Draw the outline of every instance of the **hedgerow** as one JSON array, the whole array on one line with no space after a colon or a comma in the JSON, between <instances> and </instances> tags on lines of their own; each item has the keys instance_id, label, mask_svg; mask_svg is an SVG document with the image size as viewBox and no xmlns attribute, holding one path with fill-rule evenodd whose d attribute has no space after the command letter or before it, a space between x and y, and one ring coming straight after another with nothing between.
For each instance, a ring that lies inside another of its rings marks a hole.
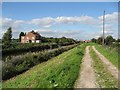
<instances>
[{"instance_id":1,"label":"hedgerow","mask_svg":"<svg viewBox=\"0 0 120 90\"><path fill-rule=\"evenodd\" d=\"M2 56L5 57L9 55L15 55L24 53L29 52L36 52L48 49L52 49L57 48L60 46L65 46L75 44L73 43L69 43L65 42L67 43L56 44L58 43L44 44L18 44L18 46L16 45L17 46L13 45L12 44L13 47L12 48L4 49L4 45L2 48L3 48L2 52Z\"/></svg>"}]
</instances>

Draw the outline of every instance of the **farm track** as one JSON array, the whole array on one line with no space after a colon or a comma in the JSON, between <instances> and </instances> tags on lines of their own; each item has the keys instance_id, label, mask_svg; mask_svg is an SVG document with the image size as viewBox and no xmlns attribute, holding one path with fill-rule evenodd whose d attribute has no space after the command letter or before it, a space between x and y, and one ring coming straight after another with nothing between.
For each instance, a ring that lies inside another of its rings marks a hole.
<instances>
[{"instance_id":1,"label":"farm track","mask_svg":"<svg viewBox=\"0 0 120 90\"><path fill-rule=\"evenodd\" d=\"M90 58L89 47L88 45L86 48L86 51L82 61L84 61L82 63L81 70L78 72L80 72L78 78L75 83L75 86L73 87L78 88L97 88L96 81L96 79L94 71L92 65L92 61L93 63L91 56Z\"/></svg>"},{"instance_id":2,"label":"farm track","mask_svg":"<svg viewBox=\"0 0 120 90\"><path fill-rule=\"evenodd\" d=\"M110 61L99 52L98 52L94 46L92 46L92 47L94 51L102 61L105 65L107 69L116 79L120 81L120 78L118 78L118 68L113 65Z\"/></svg>"}]
</instances>

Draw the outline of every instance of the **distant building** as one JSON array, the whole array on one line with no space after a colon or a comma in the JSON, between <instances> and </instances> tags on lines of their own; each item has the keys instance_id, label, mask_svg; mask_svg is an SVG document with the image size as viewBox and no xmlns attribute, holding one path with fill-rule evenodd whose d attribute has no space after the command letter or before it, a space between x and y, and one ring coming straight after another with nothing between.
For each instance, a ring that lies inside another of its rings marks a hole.
<instances>
[{"instance_id":1,"label":"distant building","mask_svg":"<svg viewBox=\"0 0 120 90\"><path fill-rule=\"evenodd\" d=\"M92 41L91 40L86 40L83 42L87 43Z\"/></svg>"},{"instance_id":2,"label":"distant building","mask_svg":"<svg viewBox=\"0 0 120 90\"><path fill-rule=\"evenodd\" d=\"M39 33L38 32L30 31L32 32L27 32L29 33L24 36L21 36L21 43L40 43L41 41L41 37Z\"/></svg>"}]
</instances>

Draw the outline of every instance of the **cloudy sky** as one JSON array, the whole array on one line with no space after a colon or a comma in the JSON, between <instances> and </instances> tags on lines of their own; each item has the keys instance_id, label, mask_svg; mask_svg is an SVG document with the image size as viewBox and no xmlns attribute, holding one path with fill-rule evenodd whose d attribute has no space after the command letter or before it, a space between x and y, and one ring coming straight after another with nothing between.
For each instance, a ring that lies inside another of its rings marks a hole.
<instances>
[{"instance_id":1,"label":"cloudy sky","mask_svg":"<svg viewBox=\"0 0 120 90\"><path fill-rule=\"evenodd\" d=\"M2 19L2 34L6 31L8 27L12 27L13 31L13 38L18 38L20 32L28 32L32 30L34 30L38 32L43 36L48 37L67 37L76 39L80 40L84 40L94 38L96 38L102 35L102 17L104 9L106 12L105 19L106 17L105 31L105 35L111 35L116 38L117 38L118 34L118 3L116 2L73 2L55 2L29 2L4 2L2 5L2 11L3 9L2 15L3 15L1 19Z\"/></svg>"}]
</instances>

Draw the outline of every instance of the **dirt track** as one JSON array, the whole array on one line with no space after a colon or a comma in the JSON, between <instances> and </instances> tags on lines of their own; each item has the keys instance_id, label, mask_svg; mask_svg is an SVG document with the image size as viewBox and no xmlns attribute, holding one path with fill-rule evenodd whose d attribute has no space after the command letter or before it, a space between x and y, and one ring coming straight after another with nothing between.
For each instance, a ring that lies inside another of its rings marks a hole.
<instances>
[{"instance_id":1,"label":"dirt track","mask_svg":"<svg viewBox=\"0 0 120 90\"><path fill-rule=\"evenodd\" d=\"M81 65L82 65L81 68L78 79L76 80L74 88L97 88L96 83L96 79L94 71L92 65L92 60L89 53L89 45L88 47L87 45L86 50L84 57L82 61L83 61Z\"/></svg>"},{"instance_id":2,"label":"dirt track","mask_svg":"<svg viewBox=\"0 0 120 90\"><path fill-rule=\"evenodd\" d=\"M108 70L109 71L110 71L113 76L117 79L120 80L120 79L118 79L118 71L117 67L116 67L106 58L100 53L100 51L99 53L93 45L92 47L95 52L105 65Z\"/></svg>"}]
</instances>

